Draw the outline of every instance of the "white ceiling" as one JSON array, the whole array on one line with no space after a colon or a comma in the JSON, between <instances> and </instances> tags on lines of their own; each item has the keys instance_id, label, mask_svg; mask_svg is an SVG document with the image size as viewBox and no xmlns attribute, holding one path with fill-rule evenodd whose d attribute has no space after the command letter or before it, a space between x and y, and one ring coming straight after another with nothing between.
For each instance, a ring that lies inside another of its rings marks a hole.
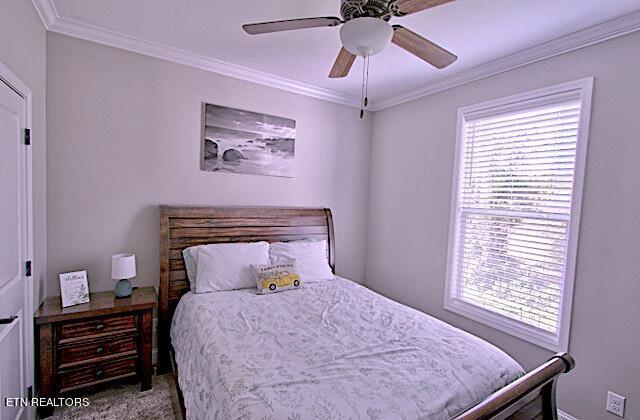
<instances>
[{"instance_id":1,"label":"white ceiling","mask_svg":"<svg viewBox=\"0 0 640 420\"><path fill-rule=\"evenodd\" d=\"M77 27L91 28L92 33L102 30L132 39L141 40L258 71L261 79L273 75L324 90L328 90L357 101L360 94L361 64L357 64L348 78L335 80L327 76L340 47L339 28L318 28L249 37L241 28L243 23L318 16L339 16L339 0L112 0L35 0L42 8L44 3L60 21L72 22ZM393 45L371 60L369 97L373 103L387 103L445 79L499 58L513 54L640 10L640 0L458 0L417 14L392 20L423 35L458 55L458 61L445 70L437 70Z\"/></svg>"}]
</instances>

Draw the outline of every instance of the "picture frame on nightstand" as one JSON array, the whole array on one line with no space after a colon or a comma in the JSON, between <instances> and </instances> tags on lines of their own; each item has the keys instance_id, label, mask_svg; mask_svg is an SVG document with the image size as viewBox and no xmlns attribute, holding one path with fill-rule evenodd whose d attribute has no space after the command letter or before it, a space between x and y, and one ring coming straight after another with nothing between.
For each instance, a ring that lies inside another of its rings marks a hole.
<instances>
[{"instance_id":1,"label":"picture frame on nightstand","mask_svg":"<svg viewBox=\"0 0 640 420\"><path fill-rule=\"evenodd\" d=\"M85 270L66 273L59 274L62 305L63 308L90 302L90 297L88 284L87 271Z\"/></svg>"}]
</instances>

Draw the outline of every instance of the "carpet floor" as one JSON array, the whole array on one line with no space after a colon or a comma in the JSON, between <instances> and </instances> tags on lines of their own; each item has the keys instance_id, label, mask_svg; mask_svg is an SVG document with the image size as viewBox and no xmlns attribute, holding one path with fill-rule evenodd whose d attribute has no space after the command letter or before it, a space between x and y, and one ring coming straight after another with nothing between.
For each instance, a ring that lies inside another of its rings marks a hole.
<instances>
[{"instance_id":1,"label":"carpet floor","mask_svg":"<svg viewBox=\"0 0 640 420\"><path fill-rule=\"evenodd\" d=\"M152 389L141 393L139 384L133 385L127 385L111 388L88 396L90 403L87 407L72 407L58 408L50 419L55 420L90 420L94 419L111 420L181 420L180 410L174 383L171 375L154 376Z\"/></svg>"}]
</instances>

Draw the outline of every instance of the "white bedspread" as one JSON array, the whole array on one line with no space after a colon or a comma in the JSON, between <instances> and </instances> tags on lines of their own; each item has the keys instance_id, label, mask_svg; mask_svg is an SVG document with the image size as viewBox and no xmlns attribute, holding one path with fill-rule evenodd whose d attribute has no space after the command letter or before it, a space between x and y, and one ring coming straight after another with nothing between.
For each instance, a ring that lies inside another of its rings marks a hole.
<instances>
[{"instance_id":1,"label":"white bedspread","mask_svg":"<svg viewBox=\"0 0 640 420\"><path fill-rule=\"evenodd\" d=\"M349 280L338 280L305 284L301 289L268 295L259 295L252 289L196 295L190 292L181 299L173 319L171 335L179 371L179 379L189 419L448 419L470 407L523 374L522 368L502 351L480 339L429 316L383 297Z\"/></svg>"}]
</instances>

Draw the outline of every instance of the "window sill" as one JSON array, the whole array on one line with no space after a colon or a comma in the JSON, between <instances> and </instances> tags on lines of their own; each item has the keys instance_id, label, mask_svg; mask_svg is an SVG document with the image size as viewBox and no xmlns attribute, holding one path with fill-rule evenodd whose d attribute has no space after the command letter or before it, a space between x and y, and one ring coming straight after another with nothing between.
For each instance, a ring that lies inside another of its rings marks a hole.
<instances>
[{"instance_id":1,"label":"window sill","mask_svg":"<svg viewBox=\"0 0 640 420\"><path fill-rule=\"evenodd\" d=\"M445 299L444 305L444 309L475 321L487 326L529 342L536 345L554 352L568 351L568 334L563 334L562 331L557 335L489 311L456 299Z\"/></svg>"}]
</instances>

